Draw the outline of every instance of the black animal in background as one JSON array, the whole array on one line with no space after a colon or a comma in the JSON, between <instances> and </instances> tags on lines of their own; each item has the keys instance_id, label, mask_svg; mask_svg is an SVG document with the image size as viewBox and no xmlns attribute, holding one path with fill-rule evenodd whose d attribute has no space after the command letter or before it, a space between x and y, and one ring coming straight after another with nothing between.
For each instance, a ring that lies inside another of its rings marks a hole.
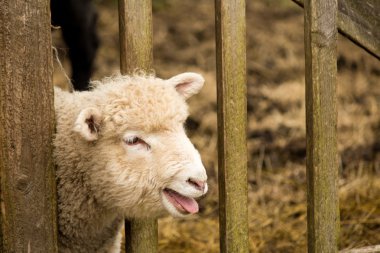
<instances>
[{"instance_id":1,"label":"black animal in background","mask_svg":"<svg viewBox=\"0 0 380 253\"><path fill-rule=\"evenodd\" d=\"M88 90L89 86L89 82L93 69L96 52L99 46L99 39L96 30L97 16L97 12L91 0L51 0L51 13L52 25L61 27L63 38L69 50L69 57L71 62L72 76L71 76L74 89L79 91Z\"/></svg>"}]
</instances>

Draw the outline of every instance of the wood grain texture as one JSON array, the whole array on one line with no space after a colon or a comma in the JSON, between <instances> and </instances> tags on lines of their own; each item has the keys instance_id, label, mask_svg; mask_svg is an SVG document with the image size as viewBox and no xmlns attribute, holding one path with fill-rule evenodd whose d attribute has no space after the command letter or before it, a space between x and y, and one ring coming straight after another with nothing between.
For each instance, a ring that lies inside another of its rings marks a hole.
<instances>
[{"instance_id":1,"label":"wood grain texture","mask_svg":"<svg viewBox=\"0 0 380 253\"><path fill-rule=\"evenodd\" d=\"M245 4L245 0L216 0L216 41L217 57L216 61L217 69L217 92L218 114L218 145L219 181L219 210L220 232L220 245L222 253L248 252L248 225L247 202L247 158L246 135L247 122L246 93L246 37Z\"/></svg>"},{"instance_id":2,"label":"wood grain texture","mask_svg":"<svg viewBox=\"0 0 380 253\"><path fill-rule=\"evenodd\" d=\"M153 61L153 47L152 40L153 42L152 29L152 4L151 0L119 0L119 25L120 47L120 57L121 72L124 74L130 74L137 69L145 70L147 71L151 69Z\"/></svg>"},{"instance_id":3,"label":"wood grain texture","mask_svg":"<svg viewBox=\"0 0 380 253\"><path fill-rule=\"evenodd\" d=\"M131 252L146 253L156 252L158 243L158 229L156 220L146 219L148 220L133 220L130 222L126 222L125 226L126 244L126 252L129 253ZM148 242L145 241L148 240Z\"/></svg>"},{"instance_id":4,"label":"wood grain texture","mask_svg":"<svg viewBox=\"0 0 380 253\"><path fill-rule=\"evenodd\" d=\"M379 59L380 59L380 0L367 0L363 1L351 0L339 0L338 27L340 32L370 53Z\"/></svg>"},{"instance_id":5,"label":"wood grain texture","mask_svg":"<svg viewBox=\"0 0 380 253\"><path fill-rule=\"evenodd\" d=\"M147 71L151 69L153 61L152 10L152 4L151 0L119 0L119 23L120 45L120 62L122 74L132 74L136 69ZM126 253L153 253L157 252L158 239L157 220L153 219L146 219L142 220L138 220L126 221L125 225L126 241Z\"/></svg>"},{"instance_id":6,"label":"wood grain texture","mask_svg":"<svg viewBox=\"0 0 380 253\"><path fill-rule=\"evenodd\" d=\"M328 252L337 252L337 246L339 231L339 209L337 185L338 175L337 138L337 109L336 82L337 64L336 60L337 48L337 0L305 0L305 51L306 103L307 165L308 224L308 251L313 253Z\"/></svg>"},{"instance_id":7,"label":"wood grain texture","mask_svg":"<svg viewBox=\"0 0 380 253\"><path fill-rule=\"evenodd\" d=\"M374 246L369 246L361 248L352 249L348 249L340 251L340 253L379 253L380 251L380 245L372 245Z\"/></svg>"},{"instance_id":8,"label":"wood grain texture","mask_svg":"<svg viewBox=\"0 0 380 253\"><path fill-rule=\"evenodd\" d=\"M56 199L54 169L52 157L52 139L54 131L54 113L53 100L51 39L50 22L50 4L49 0L24 1L20 0L0 0L0 146L0 171L1 217L0 252L8 253L19 252L57 252Z\"/></svg>"},{"instance_id":9,"label":"wood grain texture","mask_svg":"<svg viewBox=\"0 0 380 253\"><path fill-rule=\"evenodd\" d=\"M380 59L380 0L366 0L362 1L352 0L338 0L338 28L341 33L358 45L377 58ZM304 0L292 0L301 6L304 6Z\"/></svg>"}]
</instances>

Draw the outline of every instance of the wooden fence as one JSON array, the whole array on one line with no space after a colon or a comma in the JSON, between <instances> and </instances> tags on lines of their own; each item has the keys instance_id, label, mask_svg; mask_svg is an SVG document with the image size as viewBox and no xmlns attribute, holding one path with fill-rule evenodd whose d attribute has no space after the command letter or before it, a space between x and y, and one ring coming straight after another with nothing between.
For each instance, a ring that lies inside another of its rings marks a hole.
<instances>
[{"instance_id":1,"label":"wooden fence","mask_svg":"<svg viewBox=\"0 0 380 253\"><path fill-rule=\"evenodd\" d=\"M22 0L0 0L0 193L1 197L0 234L0 252L57 252L56 202L51 140L54 129L54 121L49 0L26 1ZM307 141L308 252L336 252L339 233L339 209L337 193L338 167L337 140L336 53L338 30L380 59L380 2L376 0L359 1L348 0L321 0L293 0L305 8L306 109ZM218 117L220 217L220 237L221 253L248 252L247 176L246 121L246 81L245 0L215 0L216 26ZM152 9L151 0L119 0L119 16L121 51L121 73L129 73L136 68L150 69L152 65ZM126 249L128 253L157 252L157 220L133 220L126 222Z\"/></svg>"},{"instance_id":2,"label":"wooden fence","mask_svg":"<svg viewBox=\"0 0 380 253\"><path fill-rule=\"evenodd\" d=\"M54 116L52 74L53 73L50 22L49 0L24 1L20 0L0 0L0 167L0 204L1 208L0 251L5 253L22 252L57 252L56 197L54 171L51 142L54 131Z\"/></svg>"}]
</instances>

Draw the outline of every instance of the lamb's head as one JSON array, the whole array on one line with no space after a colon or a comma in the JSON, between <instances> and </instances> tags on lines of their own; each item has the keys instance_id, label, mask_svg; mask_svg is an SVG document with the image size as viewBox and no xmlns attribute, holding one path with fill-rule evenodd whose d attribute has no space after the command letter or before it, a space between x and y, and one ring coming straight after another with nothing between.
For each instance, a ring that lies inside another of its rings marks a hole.
<instances>
[{"instance_id":1,"label":"lamb's head","mask_svg":"<svg viewBox=\"0 0 380 253\"><path fill-rule=\"evenodd\" d=\"M117 209L132 217L161 215L165 210L175 216L184 216L198 212L198 205L195 199L205 194L208 190L206 172L198 152L185 134L184 123L188 115L186 99L199 92L205 80L200 75L193 73L183 73L167 80L151 77L142 77L122 78L111 80L109 85L101 85L93 91L102 94L103 100L96 106L83 109L77 118L75 130L87 145L88 151L86 155L92 163L89 173L91 187L95 187L96 199L108 206Z\"/></svg>"}]
</instances>

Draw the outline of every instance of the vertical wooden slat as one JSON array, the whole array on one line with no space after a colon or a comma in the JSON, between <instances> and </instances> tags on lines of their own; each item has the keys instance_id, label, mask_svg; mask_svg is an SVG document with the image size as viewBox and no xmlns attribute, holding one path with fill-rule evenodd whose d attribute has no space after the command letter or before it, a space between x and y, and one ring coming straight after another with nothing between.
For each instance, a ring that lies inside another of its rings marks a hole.
<instances>
[{"instance_id":1,"label":"vertical wooden slat","mask_svg":"<svg viewBox=\"0 0 380 253\"><path fill-rule=\"evenodd\" d=\"M157 220L150 219L126 221L125 225L126 245L126 253L148 253L153 252L151 253L157 252L158 237Z\"/></svg>"},{"instance_id":2,"label":"vertical wooden slat","mask_svg":"<svg viewBox=\"0 0 380 253\"><path fill-rule=\"evenodd\" d=\"M153 60L152 29L152 4L151 0L119 0L119 23L120 45L120 65L122 74L130 74L137 69L147 71L151 69ZM125 223L126 243L126 253L152 253L157 252L158 237L157 220L153 219L146 219L142 220L134 219Z\"/></svg>"},{"instance_id":3,"label":"vertical wooden slat","mask_svg":"<svg viewBox=\"0 0 380 253\"><path fill-rule=\"evenodd\" d=\"M119 25L120 47L120 66L122 74L131 74L135 69L147 70L151 69L153 61L153 47L152 24L152 0L119 0Z\"/></svg>"},{"instance_id":4,"label":"vertical wooden slat","mask_svg":"<svg viewBox=\"0 0 380 253\"><path fill-rule=\"evenodd\" d=\"M56 203L56 198L54 171L52 156L52 139L54 131L54 120L51 41L49 0L36 0L32 1L14 0L0 0L0 166L1 222L0 237L0 252L8 253L13 252L57 252Z\"/></svg>"},{"instance_id":5,"label":"vertical wooden slat","mask_svg":"<svg viewBox=\"0 0 380 253\"><path fill-rule=\"evenodd\" d=\"M216 12L217 86L218 118L218 139L219 185L220 249L222 253L248 252L248 225L247 202L247 158L246 135L247 118L246 101L246 47L245 0L215 0Z\"/></svg>"},{"instance_id":6,"label":"vertical wooden slat","mask_svg":"<svg viewBox=\"0 0 380 253\"><path fill-rule=\"evenodd\" d=\"M339 210L337 186L338 175L337 146L337 108L336 83L337 65L336 61L337 47L337 0L305 0L305 27L306 97L307 153L307 184L308 206L308 252L337 252L337 245L339 233Z\"/></svg>"}]
</instances>

